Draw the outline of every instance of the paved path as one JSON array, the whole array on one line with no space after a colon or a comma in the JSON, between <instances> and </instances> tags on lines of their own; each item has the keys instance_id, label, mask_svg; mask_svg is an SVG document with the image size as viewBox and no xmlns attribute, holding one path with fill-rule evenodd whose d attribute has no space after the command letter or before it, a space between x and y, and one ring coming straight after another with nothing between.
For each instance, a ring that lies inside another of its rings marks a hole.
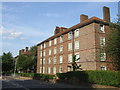
<instances>
[{"instance_id":1,"label":"paved path","mask_svg":"<svg viewBox=\"0 0 120 90\"><path fill-rule=\"evenodd\" d=\"M14 90L18 90L18 88L21 90L30 90L34 89L37 90L35 89L46 88L60 88L58 89L62 88L60 89L65 88L85 88L83 87L77 86L67 85L69 84L55 83L55 84L48 82L37 80L33 80L29 78L19 77L14 77L8 76L10 77L4 77L4 79L2 79L2 86L3 90L5 89L12 88Z\"/></svg>"}]
</instances>

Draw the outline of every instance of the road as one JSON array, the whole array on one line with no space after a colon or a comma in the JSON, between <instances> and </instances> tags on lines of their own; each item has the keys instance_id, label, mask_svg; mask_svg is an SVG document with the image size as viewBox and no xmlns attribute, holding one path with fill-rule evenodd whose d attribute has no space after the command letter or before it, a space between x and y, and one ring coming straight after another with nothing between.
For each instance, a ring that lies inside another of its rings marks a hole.
<instances>
[{"instance_id":1,"label":"road","mask_svg":"<svg viewBox=\"0 0 120 90\"><path fill-rule=\"evenodd\" d=\"M1 80L2 82L2 90L10 90L8 89L15 90L34 90L38 89L39 90L45 88L43 89L53 88L51 89L55 88L55 90L56 90L56 88L60 90L64 88L85 88L83 87L77 86L73 86L68 84L56 83L55 84L53 83L43 81L37 80L33 80L29 78L25 78L21 77L21 78L14 77L8 76L10 77L3 77L5 78Z\"/></svg>"}]
</instances>

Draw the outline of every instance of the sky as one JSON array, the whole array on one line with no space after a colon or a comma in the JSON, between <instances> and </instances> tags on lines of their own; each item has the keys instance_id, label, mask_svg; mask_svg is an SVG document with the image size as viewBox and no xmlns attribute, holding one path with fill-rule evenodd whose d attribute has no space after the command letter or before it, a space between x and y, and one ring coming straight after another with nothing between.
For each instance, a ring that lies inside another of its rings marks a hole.
<instances>
[{"instance_id":1,"label":"sky","mask_svg":"<svg viewBox=\"0 0 120 90\"><path fill-rule=\"evenodd\" d=\"M42 41L53 35L56 26L65 27L69 28L70 27L79 23L80 23L80 14L85 14L89 16L89 18L95 16L102 19L103 17L103 13L102 8L103 6L107 6L110 7L110 12L112 21L115 21L115 18L117 18L118 10L118 3L116 2L2 2L2 4L0 4L0 10L2 11L2 15L0 15L1 18L2 16L2 20L0 23L1 26L0 33L2 39L0 41L0 45L2 45L2 51L1 49L0 54L1 56L3 52L7 52L6 53L10 51L13 55L14 56L18 55L20 49L24 49L26 47L30 47L36 45Z\"/></svg>"}]
</instances>

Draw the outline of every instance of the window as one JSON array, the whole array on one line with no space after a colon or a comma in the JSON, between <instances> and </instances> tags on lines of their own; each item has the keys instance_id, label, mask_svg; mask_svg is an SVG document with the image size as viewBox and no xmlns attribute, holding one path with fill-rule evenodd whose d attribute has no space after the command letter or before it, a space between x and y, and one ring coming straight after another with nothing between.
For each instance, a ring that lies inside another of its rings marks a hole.
<instances>
[{"instance_id":1,"label":"window","mask_svg":"<svg viewBox=\"0 0 120 90\"><path fill-rule=\"evenodd\" d=\"M56 64L56 57L54 57L54 62L52 63Z\"/></svg>"},{"instance_id":2,"label":"window","mask_svg":"<svg viewBox=\"0 0 120 90\"><path fill-rule=\"evenodd\" d=\"M105 29L103 24L101 24L100 27L100 33L105 33Z\"/></svg>"},{"instance_id":3,"label":"window","mask_svg":"<svg viewBox=\"0 0 120 90\"><path fill-rule=\"evenodd\" d=\"M43 72L45 75L45 67L43 67Z\"/></svg>"},{"instance_id":4,"label":"window","mask_svg":"<svg viewBox=\"0 0 120 90\"><path fill-rule=\"evenodd\" d=\"M42 58L42 52L41 50L40 55Z\"/></svg>"},{"instance_id":5,"label":"window","mask_svg":"<svg viewBox=\"0 0 120 90\"><path fill-rule=\"evenodd\" d=\"M72 50L72 43L68 43L68 51Z\"/></svg>"},{"instance_id":6,"label":"window","mask_svg":"<svg viewBox=\"0 0 120 90\"><path fill-rule=\"evenodd\" d=\"M60 43L63 42L63 36L60 36Z\"/></svg>"},{"instance_id":7,"label":"window","mask_svg":"<svg viewBox=\"0 0 120 90\"><path fill-rule=\"evenodd\" d=\"M55 46L54 48L54 54L56 54L56 50L57 50Z\"/></svg>"},{"instance_id":8,"label":"window","mask_svg":"<svg viewBox=\"0 0 120 90\"><path fill-rule=\"evenodd\" d=\"M42 64L42 59L40 59L40 64Z\"/></svg>"},{"instance_id":9,"label":"window","mask_svg":"<svg viewBox=\"0 0 120 90\"><path fill-rule=\"evenodd\" d=\"M40 67L40 73L42 73L42 67Z\"/></svg>"},{"instance_id":10,"label":"window","mask_svg":"<svg viewBox=\"0 0 120 90\"><path fill-rule=\"evenodd\" d=\"M57 38L55 38L54 41L54 45L57 44Z\"/></svg>"},{"instance_id":11,"label":"window","mask_svg":"<svg viewBox=\"0 0 120 90\"><path fill-rule=\"evenodd\" d=\"M52 63L51 62L51 58L48 58L48 64Z\"/></svg>"},{"instance_id":12,"label":"window","mask_svg":"<svg viewBox=\"0 0 120 90\"><path fill-rule=\"evenodd\" d=\"M43 54L45 57L46 53L46 52L45 49Z\"/></svg>"},{"instance_id":13,"label":"window","mask_svg":"<svg viewBox=\"0 0 120 90\"><path fill-rule=\"evenodd\" d=\"M69 40L72 39L72 32L69 32L68 34L68 38Z\"/></svg>"},{"instance_id":14,"label":"window","mask_svg":"<svg viewBox=\"0 0 120 90\"><path fill-rule=\"evenodd\" d=\"M60 49L60 53L64 52L63 51L63 46L61 44Z\"/></svg>"},{"instance_id":15,"label":"window","mask_svg":"<svg viewBox=\"0 0 120 90\"><path fill-rule=\"evenodd\" d=\"M105 37L100 37L100 46L105 46Z\"/></svg>"},{"instance_id":16,"label":"window","mask_svg":"<svg viewBox=\"0 0 120 90\"><path fill-rule=\"evenodd\" d=\"M72 54L68 54L68 62L72 62Z\"/></svg>"},{"instance_id":17,"label":"window","mask_svg":"<svg viewBox=\"0 0 120 90\"><path fill-rule=\"evenodd\" d=\"M51 67L48 67L48 74L52 73L51 72Z\"/></svg>"},{"instance_id":18,"label":"window","mask_svg":"<svg viewBox=\"0 0 120 90\"><path fill-rule=\"evenodd\" d=\"M78 37L79 35L79 29L77 29L73 32L75 32L75 37Z\"/></svg>"},{"instance_id":19,"label":"window","mask_svg":"<svg viewBox=\"0 0 120 90\"><path fill-rule=\"evenodd\" d=\"M45 64L45 57L43 60L43 64Z\"/></svg>"},{"instance_id":20,"label":"window","mask_svg":"<svg viewBox=\"0 0 120 90\"><path fill-rule=\"evenodd\" d=\"M100 59L101 61L105 61L106 59L106 53L103 51L101 51L100 54Z\"/></svg>"},{"instance_id":21,"label":"window","mask_svg":"<svg viewBox=\"0 0 120 90\"><path fill-rule=\"evenodd\" d=\"M106 67L107 66L103 66L102 65L101 70L107 70Z\"/></svg>"},{"instance_id":22,"label":"window","mask_svg":"<svg viewBox=\"0 0 120 90\"><path fill-rule=\"evenodd\" d=\"M60 63L64 62L63 61L63 56L60 56Z\"/></svg>"},{"instance_id":23,"label":"window","mask_svg":"<svg viewBox=\"0 0 120 90\"><path fill-rule=\"evenodd\" d=\"M50 50L49 50L49 54L50 56L52 51Z\"/></svg>"},{"instance_id":24,"label":"window","mask_svg":"<svg viewBox=\"0 0 120 90\"><path fill-rule=\"evenodd\" d=\"M79 41L75 41L75 48L76 50L79 49Z\"/></svg>"},{"instance_id":25,"label":"window","mask_svg":"<svg viewBox=\"0 0 120 90\"><path fill-rule=\"evenodd\" d=\"M56 67L53 67L53 73L56 74Z\"/></svg>"},{"instance_id":26,"label":"window","mask_svg":"<svg viewBox=\"0 0 120 90\"><path fill-rule=\"evenodd\" d=\"M75 53L76 57L76 61L78 58L79 60L75 62L78 62L80 61L79 57L80 59L80 54L79 53Z\"/></svg>"},{"instance_id":27,"label":"window","mask_svg":"<svg viewBox=\"0 0 120 90\"><path fill-rule=\"evenodd\" d=\"M46 43L44 43L44 48L46 48Z\"/></svg>"},{"instance_id":28,"label":"window","mask_svg":"<svg viewBox=\"0 0 120 90\"><path fill-rule=\"evenodd\" d=\"M52 45L52 41L50 39L49 44L50 47Z\"/></svg>"},{"instance_id":29,"label":"window","mask_svg":"<svg viewBox=\"0 0 120 90\"><path fill-rule=\"evenodd\" d=\"M41 50L43 46L42 45L41 43Z\"/></svg>"},{"instance_id":30,"label":"window","mask_svg":"<svg viewBox=\"0 0 120 90\"><path fill-rule=\"evenodd\" d=\"M72 70L70 69L72 68L68 67L68 72Z\"/></svg>"},{"instance_id":31,"label":"window","mask_svg":"<svg viewBox=\"0 0 120 90\"><path fill-rule=\"evenodd\" d=\"M62 73L62 67L60 65L59 69L59 73Z\"/></svg>"}]
</instances>

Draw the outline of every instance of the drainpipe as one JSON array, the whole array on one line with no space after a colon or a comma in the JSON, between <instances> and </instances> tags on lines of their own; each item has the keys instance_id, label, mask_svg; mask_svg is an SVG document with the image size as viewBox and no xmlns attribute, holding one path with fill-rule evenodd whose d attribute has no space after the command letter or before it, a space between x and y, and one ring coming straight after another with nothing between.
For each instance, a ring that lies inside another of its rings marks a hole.
<instances>
[{"instance_id":1,"label":"drainpipe","mask_svg":"<svg viewBox=\"0 0 120 90\"><path fill-rule=\"evenodd\" d=\"M72 56L74 56L74 31L72 31ZM72 60L73 62L73 57Z\"/></svg>"},{"instance_id":2,"label":"drainpipe","mask_svg":"<svg viewBox=\"0 0 120 90\"><path fill-rule=\"evenodd\" d=\"M43 55L44 51L43 53L44 49L44 43L42 43L42 74L43 72Z\"/></svg>"}]
</instances>

